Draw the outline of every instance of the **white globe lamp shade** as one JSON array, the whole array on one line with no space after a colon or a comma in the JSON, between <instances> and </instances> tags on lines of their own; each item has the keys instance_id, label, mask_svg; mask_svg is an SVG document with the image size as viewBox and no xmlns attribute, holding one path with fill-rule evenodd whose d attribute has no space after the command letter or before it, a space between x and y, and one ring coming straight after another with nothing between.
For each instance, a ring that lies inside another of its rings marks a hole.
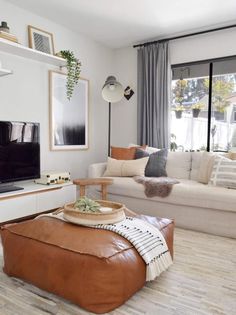
<instances>
[{"instance_id":1,"label":"white globe lamp shade","mask_svg":"<svg viewBox=\"0 0 236 315\"><path fill-rule=\"evenodd\" d=\"M120 101L124 95L124 89L122 85L118 82L114 76L109 76L106 81L102 89L102 96L104 100L108 102L113 103Z\"/></svg>"}]
</instances>

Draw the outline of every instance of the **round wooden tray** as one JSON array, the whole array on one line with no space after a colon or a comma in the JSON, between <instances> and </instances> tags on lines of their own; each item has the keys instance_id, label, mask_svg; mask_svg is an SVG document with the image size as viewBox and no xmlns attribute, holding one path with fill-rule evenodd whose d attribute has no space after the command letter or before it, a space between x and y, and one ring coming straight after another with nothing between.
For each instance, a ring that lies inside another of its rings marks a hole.
<instances>
[{"instance_id":1,"label":"round wooden tray","mask_svg":"<svg viewBox=\"0 0 236 315\"><path fill-rule=\"evenodd\" d=\"M112 212L106 213L88 213L74 209L74 203L67 204L64 206L63 213L64 218L70 222L82 225L89 225L106 224L110 224L119 222L124 220L125 218L125 211L124 213L125 206L122 204L108 201L100 200L95 200L103 207L109 207L113 209Z\"/></svg>"}]
</instances>

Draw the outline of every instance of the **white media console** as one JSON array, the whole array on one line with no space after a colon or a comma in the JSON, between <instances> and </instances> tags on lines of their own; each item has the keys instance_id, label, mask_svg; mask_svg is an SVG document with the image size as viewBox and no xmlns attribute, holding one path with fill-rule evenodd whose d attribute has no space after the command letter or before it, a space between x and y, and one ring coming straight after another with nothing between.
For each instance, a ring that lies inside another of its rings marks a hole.
<instances>
[{"instance_id":1,"label":"white media console","mask_svg":"<svg viewBox=\"0 0 236 315\"><path fill-rule=\"evenodd\" d=\"M21 190L3 193L0 194L0 223L28 216L50 210L58 208L62 206L66 203L75 201L76 197L76 186L71 182L63 184L51 185L44 185L36 184L32 182L22 184L18 184L25 189Z\"/></svg>"}]
</instances>

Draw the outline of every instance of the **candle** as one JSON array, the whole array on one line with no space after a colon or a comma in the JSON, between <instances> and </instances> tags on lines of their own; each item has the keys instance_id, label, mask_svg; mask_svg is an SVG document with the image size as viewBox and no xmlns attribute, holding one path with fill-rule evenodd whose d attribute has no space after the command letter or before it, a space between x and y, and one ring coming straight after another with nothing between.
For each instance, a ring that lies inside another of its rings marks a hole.
<instances>
[{"instance_id":1,"label":"candle","mask_svg":"<svg viewBox=\"0 0 236 315\"><path fill-rule=\"evenodd\" d=\"M107 213L112 212L113 209L109 207L101 207L99 210L103 213Z\"/></svg>"}]
</instances>

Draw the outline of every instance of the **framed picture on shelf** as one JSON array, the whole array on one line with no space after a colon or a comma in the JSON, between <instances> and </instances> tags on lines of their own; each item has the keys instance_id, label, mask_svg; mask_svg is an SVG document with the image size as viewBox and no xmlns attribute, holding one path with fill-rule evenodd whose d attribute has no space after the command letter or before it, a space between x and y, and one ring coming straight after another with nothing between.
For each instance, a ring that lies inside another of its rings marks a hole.
<instances>
[{"instance_id":1,"label":"framed picture on shelf","mask_svg":"<svg viewBox=\"0 0 236 315\"><path fill-rule=\"evenodd\" d=\"M28 25L28 29L29 45L30 48L40 51L45 53L54 55L55 53L53 37L53 34L35 27Z\"/></svg>"},{"instance_id":2,"label":"framed picture on shelf","mask_svg":"<svg viewBox=\"0 0 236 315\"><path fill-rule=\"evenodd\" d=\"M75 87L73 95L69 101L67 97L66 90L67 75L65 73L53 71L49 71L50 107L50 138L51 150L75 150L88 149L88 105L89 83L87 79L80 78L78 83Z\"/></svg>"}]
</instances>

